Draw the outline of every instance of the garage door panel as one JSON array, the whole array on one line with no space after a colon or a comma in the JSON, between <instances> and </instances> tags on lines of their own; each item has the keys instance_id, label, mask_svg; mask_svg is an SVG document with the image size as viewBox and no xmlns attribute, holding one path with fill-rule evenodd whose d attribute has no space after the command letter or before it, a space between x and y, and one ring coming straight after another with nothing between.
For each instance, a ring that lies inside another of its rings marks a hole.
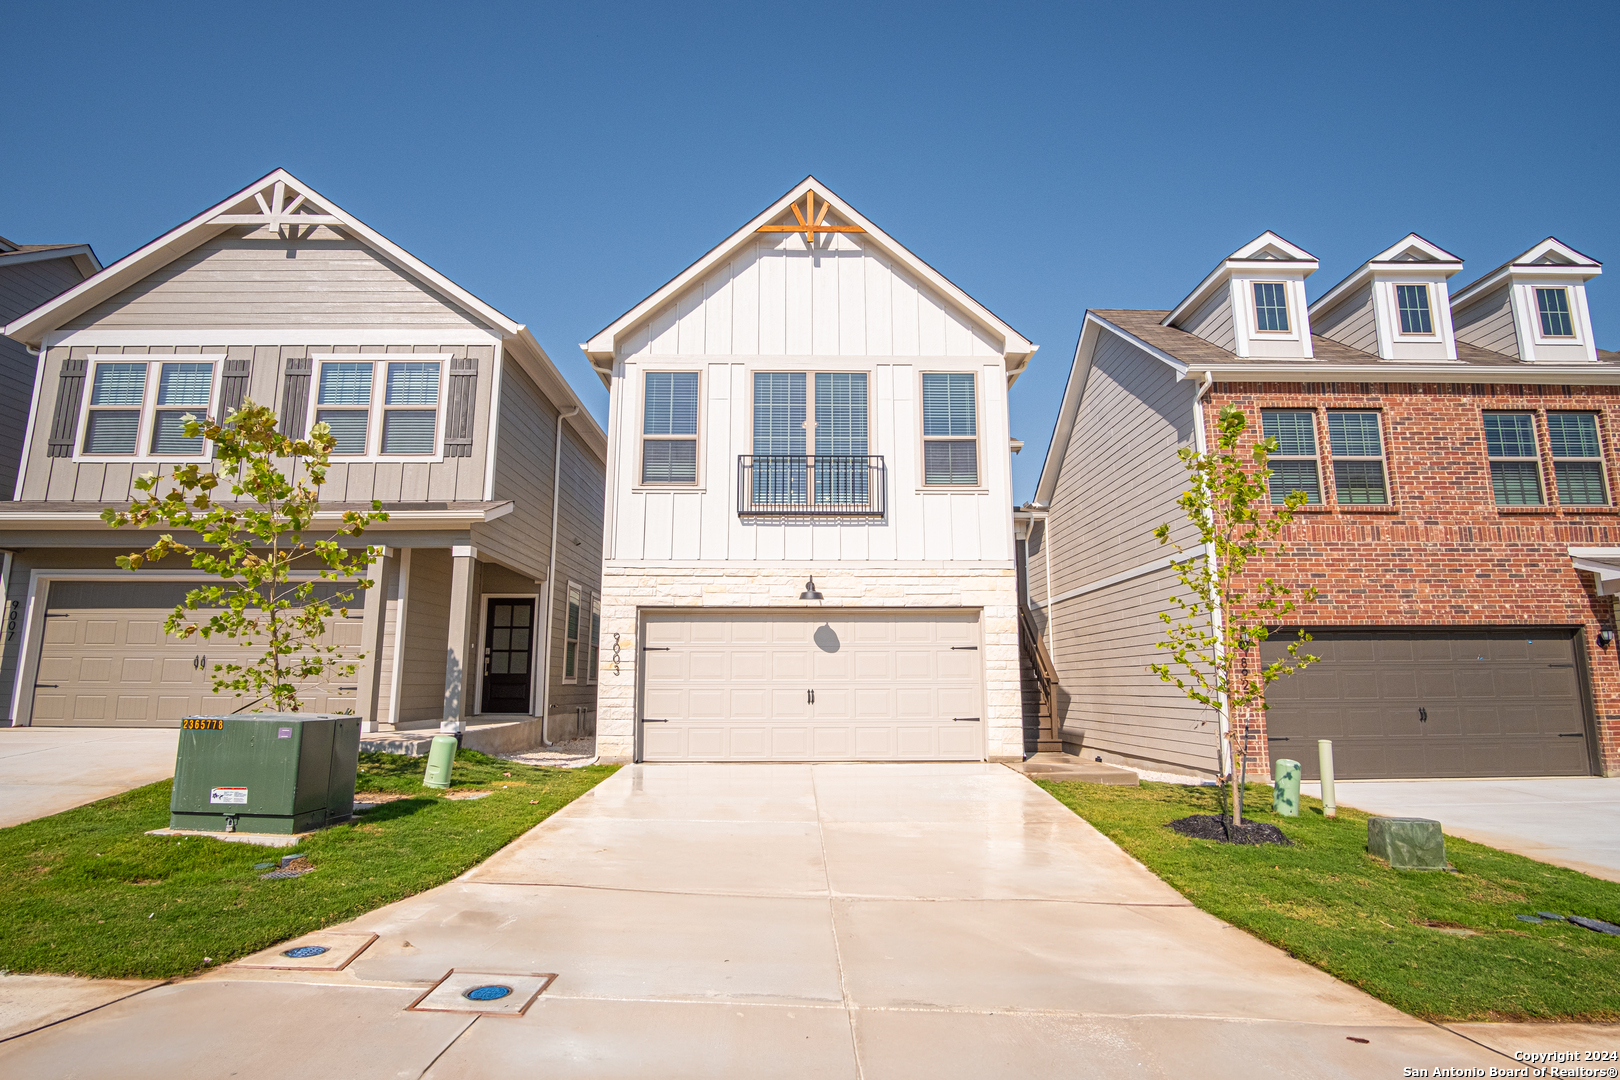
<instances>
[{"instance_id":1,"label":"garage door panel","mask_svg":"<svg viewBox=\"0 0 1620 1080\"><path fill-rule=\"evenodd\" d=\"M956 716L978 717L982 711L982 655L976 648L950 649L952 644L976 646L979 631L977 614L810 615L739 612L696 614L648 613L642 639L669 645L671 660L683 653L691 657L684 675L678 662L661 667L650 656L641 673L644 716L672 722L643 725L643 760L789 760L982 759L981 723L953 723ZM685 737L675 738L668 728L687 730ZM725 733L719 741L706 731L711 728ZM701 697L712 689L725 696ZM713 677L723 665L726 678Z\"/></svg>"},{"instance_id":2,"label":"garage door panel","mask_svg":"<svg viewBox=\"0 0 1620 1080\"><path fill-rule=\"evenodd\" d=\"M61 694L36 692L33 715L36 723L66 719L66 696Z\"/></svg>"},{"instance_id":3,"label":"garage door panel","mask_svg":"<svg viewBox=\"0 0 1620 1080\"><path fill-rule=\"evenodd\" d=\"M117 699L117 707L116 718L120 721L143 721L156 718L151 715L151 698L146 695L119 695Z\"/></svg>"},{"instance_id":4,"label":"garage door panel","mask_svg":"<svg viewBox=\"0 0 1620 1080\"><path fill-rule=\"evenodd\" d=\"M661 651L647 651L643 653L643 665L649 677L657 679L683 680L687 677L690 652L672 650L667 652Z\"/></svg>"},{"instance_id":5,"label":"garage door panel","mask_svg":"<svg viewBox=\"0 0 1620 1080\"><path fill-rule=\"evenodd\" d=\"M163 622L156 620L138 620L132 619L126 623L125 643L129 645L155 645L164 638Z\"/></svg>"},{"instance_id":6,"label":"garage door panel","mask_svg":"<svg viewBox=\"0 0 1620 1080\"><path fill-rule=\"evenodd\" d=\"M106 710L107 700L105 695L79 693L74 696L74 703L73 720L101 720L106 718Z\"/></svg>"},{"instance_id":7,"label":"garage door panel","mask_svg":"<svg viewBox=\"0 0 1620 1080\"><path fill-rule=\"evenodd\" d=\"M173 722L177 723L190 713L197 711L191 708L192 699L188 696L184 697L176 696L159 696L157 713L154 719L161 722Z\"/></svg>"},{"instance_id":8,"label":"garage door panel","mask_svg":"<svg viewBox=\"0 0 1620 1080\"><path fill-rule=\"evenodd\" d=\"M1333 739L1337 770L1343 779L1585 774L1591 771L1585 735L1587 708L1576 662L1574 632L1555 629L1497 630L1449 632L1434 630L1319 631L1309 650L1324 659L1299 675L1278 680L1269 696L1268 731L1273 756L1299 759L1309 778L1317 777L1316 739ZM1262 657L1269 662L1281 657L1287 636L1263 645ZM1376 695L1366 693L1369 682L1377 687Z\"/></svg>"}]
</instances>

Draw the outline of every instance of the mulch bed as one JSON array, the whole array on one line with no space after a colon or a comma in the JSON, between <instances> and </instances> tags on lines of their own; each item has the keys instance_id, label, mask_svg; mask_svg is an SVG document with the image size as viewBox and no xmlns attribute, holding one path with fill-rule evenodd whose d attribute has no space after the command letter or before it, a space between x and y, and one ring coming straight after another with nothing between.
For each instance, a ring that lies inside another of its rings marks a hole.
<instances>
[{"instance_id":1,"label":"mulch bed","mask_svg":"<svg viewBox=\"0 0 1620 1080\"><path fill-rule=\"evenodd\" d=\"M1292 847L1291 842L1279 828L1269 823L1245 822L1234 830L1231 824L1231 818L1212 815L1193 815L1167 823L1167 827L1184 836L1218 842L1252 845L1275 844Z\"/></svg>"}]
</instances>

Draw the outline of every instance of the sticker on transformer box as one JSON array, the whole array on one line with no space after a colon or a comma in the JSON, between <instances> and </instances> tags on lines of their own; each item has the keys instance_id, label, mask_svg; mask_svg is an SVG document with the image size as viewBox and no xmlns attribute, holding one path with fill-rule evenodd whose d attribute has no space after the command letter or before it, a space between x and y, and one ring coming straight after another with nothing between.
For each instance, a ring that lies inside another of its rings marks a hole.
<instances>
[{"instance_id":1,"label":"sticker on transformer box","mask_svg":"<svg viewBox=\"0 0 1620 1080\"><path fill-rule=\"evenodd\" d=\"M209 803L214 804L245 804L248 800L248 789L244 787L217 787L211 789Z\"/></svg>"}]
</instances>

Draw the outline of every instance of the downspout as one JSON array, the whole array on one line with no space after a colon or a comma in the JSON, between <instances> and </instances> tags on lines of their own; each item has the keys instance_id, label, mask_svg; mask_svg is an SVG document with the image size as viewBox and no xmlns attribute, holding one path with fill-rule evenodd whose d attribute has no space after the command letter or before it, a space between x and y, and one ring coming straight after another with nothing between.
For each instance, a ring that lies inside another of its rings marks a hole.
<instances>
[{"instance_id":1,"label":"downspout","mask_svg":"<svg viewBox=\"0 0 1620 1080\"><path fill-rule=\"evenodd\" d=\"M548 737L553 642L557 536L559 521L561 448L564 430L564 421L578 414L582 408L576 405L567 412L559 412L556 431L550 539L547 575L545 586L545 635L542 668L542 744L547 747L553 745Z\"/></svg>"},{"instance_id":2,"label":"downspout","mask_svg":"<svg viewBox=\"0 0 1620 1080\"><path fill-rule=\"evenodd\" d=\"M1194 405L1195 448L1200 454L1208 452L1207 435L1202 406L1203 399L1213 387L1213 373L1207 370L1195 394ZM1218 713L1218 762L1223 773L1231 773L1232 766L1228 736L1230 721L1226 698L1222 693ZM1205 547L1206 573L1213 573L1216 553L1212 544ZM1213 629L1218 638L1221 627L1221 612L1217 603L1212 612Z\"/></svg>"}]
</instances>

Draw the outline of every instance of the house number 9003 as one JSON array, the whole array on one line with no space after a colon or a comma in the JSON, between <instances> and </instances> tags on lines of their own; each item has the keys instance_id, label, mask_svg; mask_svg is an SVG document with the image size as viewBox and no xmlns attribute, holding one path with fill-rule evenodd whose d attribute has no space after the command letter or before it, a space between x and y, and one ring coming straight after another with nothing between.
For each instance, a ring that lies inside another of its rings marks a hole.
<instances>
[{"instance_id":1,"label":"house number 9003","mask_svg":"<svg viewBox=\"0 0 1620 1080\"><path fill-rule=\"evenodd\" d=\"M614 675L620 674L620 659L621 653L620 634L615 632L611 658Z\"/></svg>"}]
</instances>

